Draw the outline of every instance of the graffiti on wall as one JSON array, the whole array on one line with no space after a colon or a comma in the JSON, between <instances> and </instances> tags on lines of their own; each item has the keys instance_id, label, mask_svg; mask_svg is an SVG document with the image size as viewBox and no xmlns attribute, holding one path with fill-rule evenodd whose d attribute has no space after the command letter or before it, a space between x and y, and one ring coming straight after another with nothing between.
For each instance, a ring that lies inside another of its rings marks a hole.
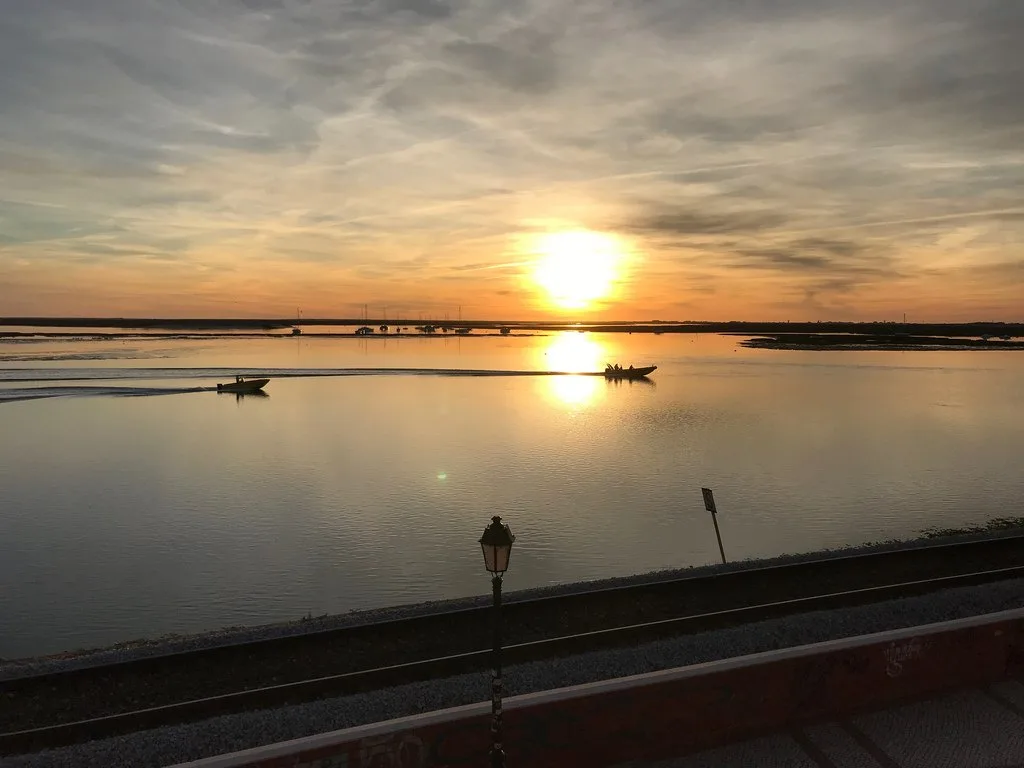
<instances>
[{"instance_id":1,"label":"graffiti on wall","mask_svg":"<svg viewBox=\"0 0 1024 768\"><path fill-rule=\"evenodd\" d=\"M344 750L340 753L308 760L300 760L291 764L289 768L426 768L430 764L427 759L428 752L422 740L417 734L406 732L365 738L356 743L333 748Z\"/></svg>"},{"instance_id":2,"label":"graffiti on wall","mask_svg":"<svg viewBox=\"0 0 1024 768\"><path fill-rule=\"evenodd\" d=\"M926 645L919 638L914 638L906 642L898 644L894 641L882 650L885 661L885 670L888 677L894 678L903 674L906 665L912 660L922 658Z\"/></svg>"}]
</instances>

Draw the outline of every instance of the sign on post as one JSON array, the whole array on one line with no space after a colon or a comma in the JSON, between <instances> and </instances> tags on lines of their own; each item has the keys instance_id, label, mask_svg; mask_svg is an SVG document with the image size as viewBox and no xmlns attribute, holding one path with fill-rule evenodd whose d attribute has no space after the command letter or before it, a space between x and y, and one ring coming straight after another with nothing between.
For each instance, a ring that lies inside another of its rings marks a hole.
<instances>
[{"instance_id":1,"label":"sign on post","mask_svg":"<svg viewBox=\"0 0 1024 768\"><path fill-rule=\"evenodd\" d=\"M716 509L712 490L708 488L701 488L706 510L714 514L716 513Z\"/></svg>"},{"instance_id":2,"label":"sign on post","mask_svg":"<svg viewBox=\"0 0 1024 768\"><path fill-rule=\"evenodd\" d=\"M721 554L722 562L726 564L726 559L719 528L717 521L717 511L712 490L702 486L702 493L706 510L711 513Z\"/></svg>"}]
</instances>

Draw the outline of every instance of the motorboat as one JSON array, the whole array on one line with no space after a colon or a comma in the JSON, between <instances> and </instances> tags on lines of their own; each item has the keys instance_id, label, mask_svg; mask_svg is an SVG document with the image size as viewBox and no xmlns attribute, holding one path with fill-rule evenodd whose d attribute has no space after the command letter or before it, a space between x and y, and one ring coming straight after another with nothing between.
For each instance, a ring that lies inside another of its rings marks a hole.
<instances>
[{"instance_id":1,"label":"motorboat","mask_svg":"<svg viewBox=\"0 0 1024 768\"><path fill-rule=\"evenodd\" d=\"M656 365L636 368L631 365L627 368L622 368L621 366L608 364L603 373L606 378L615 379L638 379L646 377L658 368Z\"/></svg>"},{"instance_id":2,"label":"motorboat","mask_svg":"<svg viewBox=\"0 0 1024 768\"><path fill-rule=\"evenodd\" d=\"M241 376L236 376L234 382L217 384L217 392L245 393L252 393L262 389L269 381L269 378L249 379L245 379Z\"/></svg>"}]
</instances>

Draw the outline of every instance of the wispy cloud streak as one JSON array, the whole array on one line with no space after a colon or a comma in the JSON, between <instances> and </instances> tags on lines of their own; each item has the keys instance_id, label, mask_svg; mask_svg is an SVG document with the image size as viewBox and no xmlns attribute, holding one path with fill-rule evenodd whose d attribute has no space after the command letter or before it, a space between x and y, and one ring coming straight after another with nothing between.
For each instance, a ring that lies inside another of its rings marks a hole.
<instances>
[{"instance_id":1,"label":"wispy cloud streak","mask_svg":"<svg viewBox=\"0 0 1024 768\"><path fill-rule=\"evenodd\" d=\"M646 318L682 307L696 316L792 317L802 311L854 317L882 316L914 297L948 319L995 311L1020 319L1024 217L1024 5L1006 0L908 0L904 2L817 0L587 2L524 0L376 0L355 4L324 0L160 0L52 0L7 5L0 26L0 277L15 286L11 312L111 311L138 305L175 313L201 312L203 306L251 314L282 312L300 302L327 311L372 294L414 312L417 302L466 303L466 293L504 317L538 311L522 279L530 258L516 250L524 235L551 228L595 228L627 238L638 261L608 315Z\"/></svg>"}]
</instances>

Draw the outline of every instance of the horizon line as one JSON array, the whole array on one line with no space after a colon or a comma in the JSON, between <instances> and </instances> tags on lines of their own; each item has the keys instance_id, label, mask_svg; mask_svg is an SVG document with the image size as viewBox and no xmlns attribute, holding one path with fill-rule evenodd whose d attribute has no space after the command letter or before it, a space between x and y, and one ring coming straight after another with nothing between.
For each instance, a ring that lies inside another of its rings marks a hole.
<instances>
[{"instance_id":1,"label":"horizon line","mask_svg":"<svg viewBox=\"0 0 1024 768\"><path fill-rule=\"evenodd\" d=\"M415 319L360 317L332 317L292 318L276 316L252 317L220 317L206 316L180 317L92 315L27 315L23 316L0 317L0 326L43 324L58 322L65 324L78 321L91 322L197 323L242 324L251 325L272 323L288 326L311 324L360 325L373 323L463 326L472 325L503 325L594 326L665 324L671 325L887 325L942 326L997 325L1024 325L1024 320L923 321L903 320L756 320L680 320L676 319L620 320L486 319L442 319L430 317Z\"/></svg>"}]
</instances>

